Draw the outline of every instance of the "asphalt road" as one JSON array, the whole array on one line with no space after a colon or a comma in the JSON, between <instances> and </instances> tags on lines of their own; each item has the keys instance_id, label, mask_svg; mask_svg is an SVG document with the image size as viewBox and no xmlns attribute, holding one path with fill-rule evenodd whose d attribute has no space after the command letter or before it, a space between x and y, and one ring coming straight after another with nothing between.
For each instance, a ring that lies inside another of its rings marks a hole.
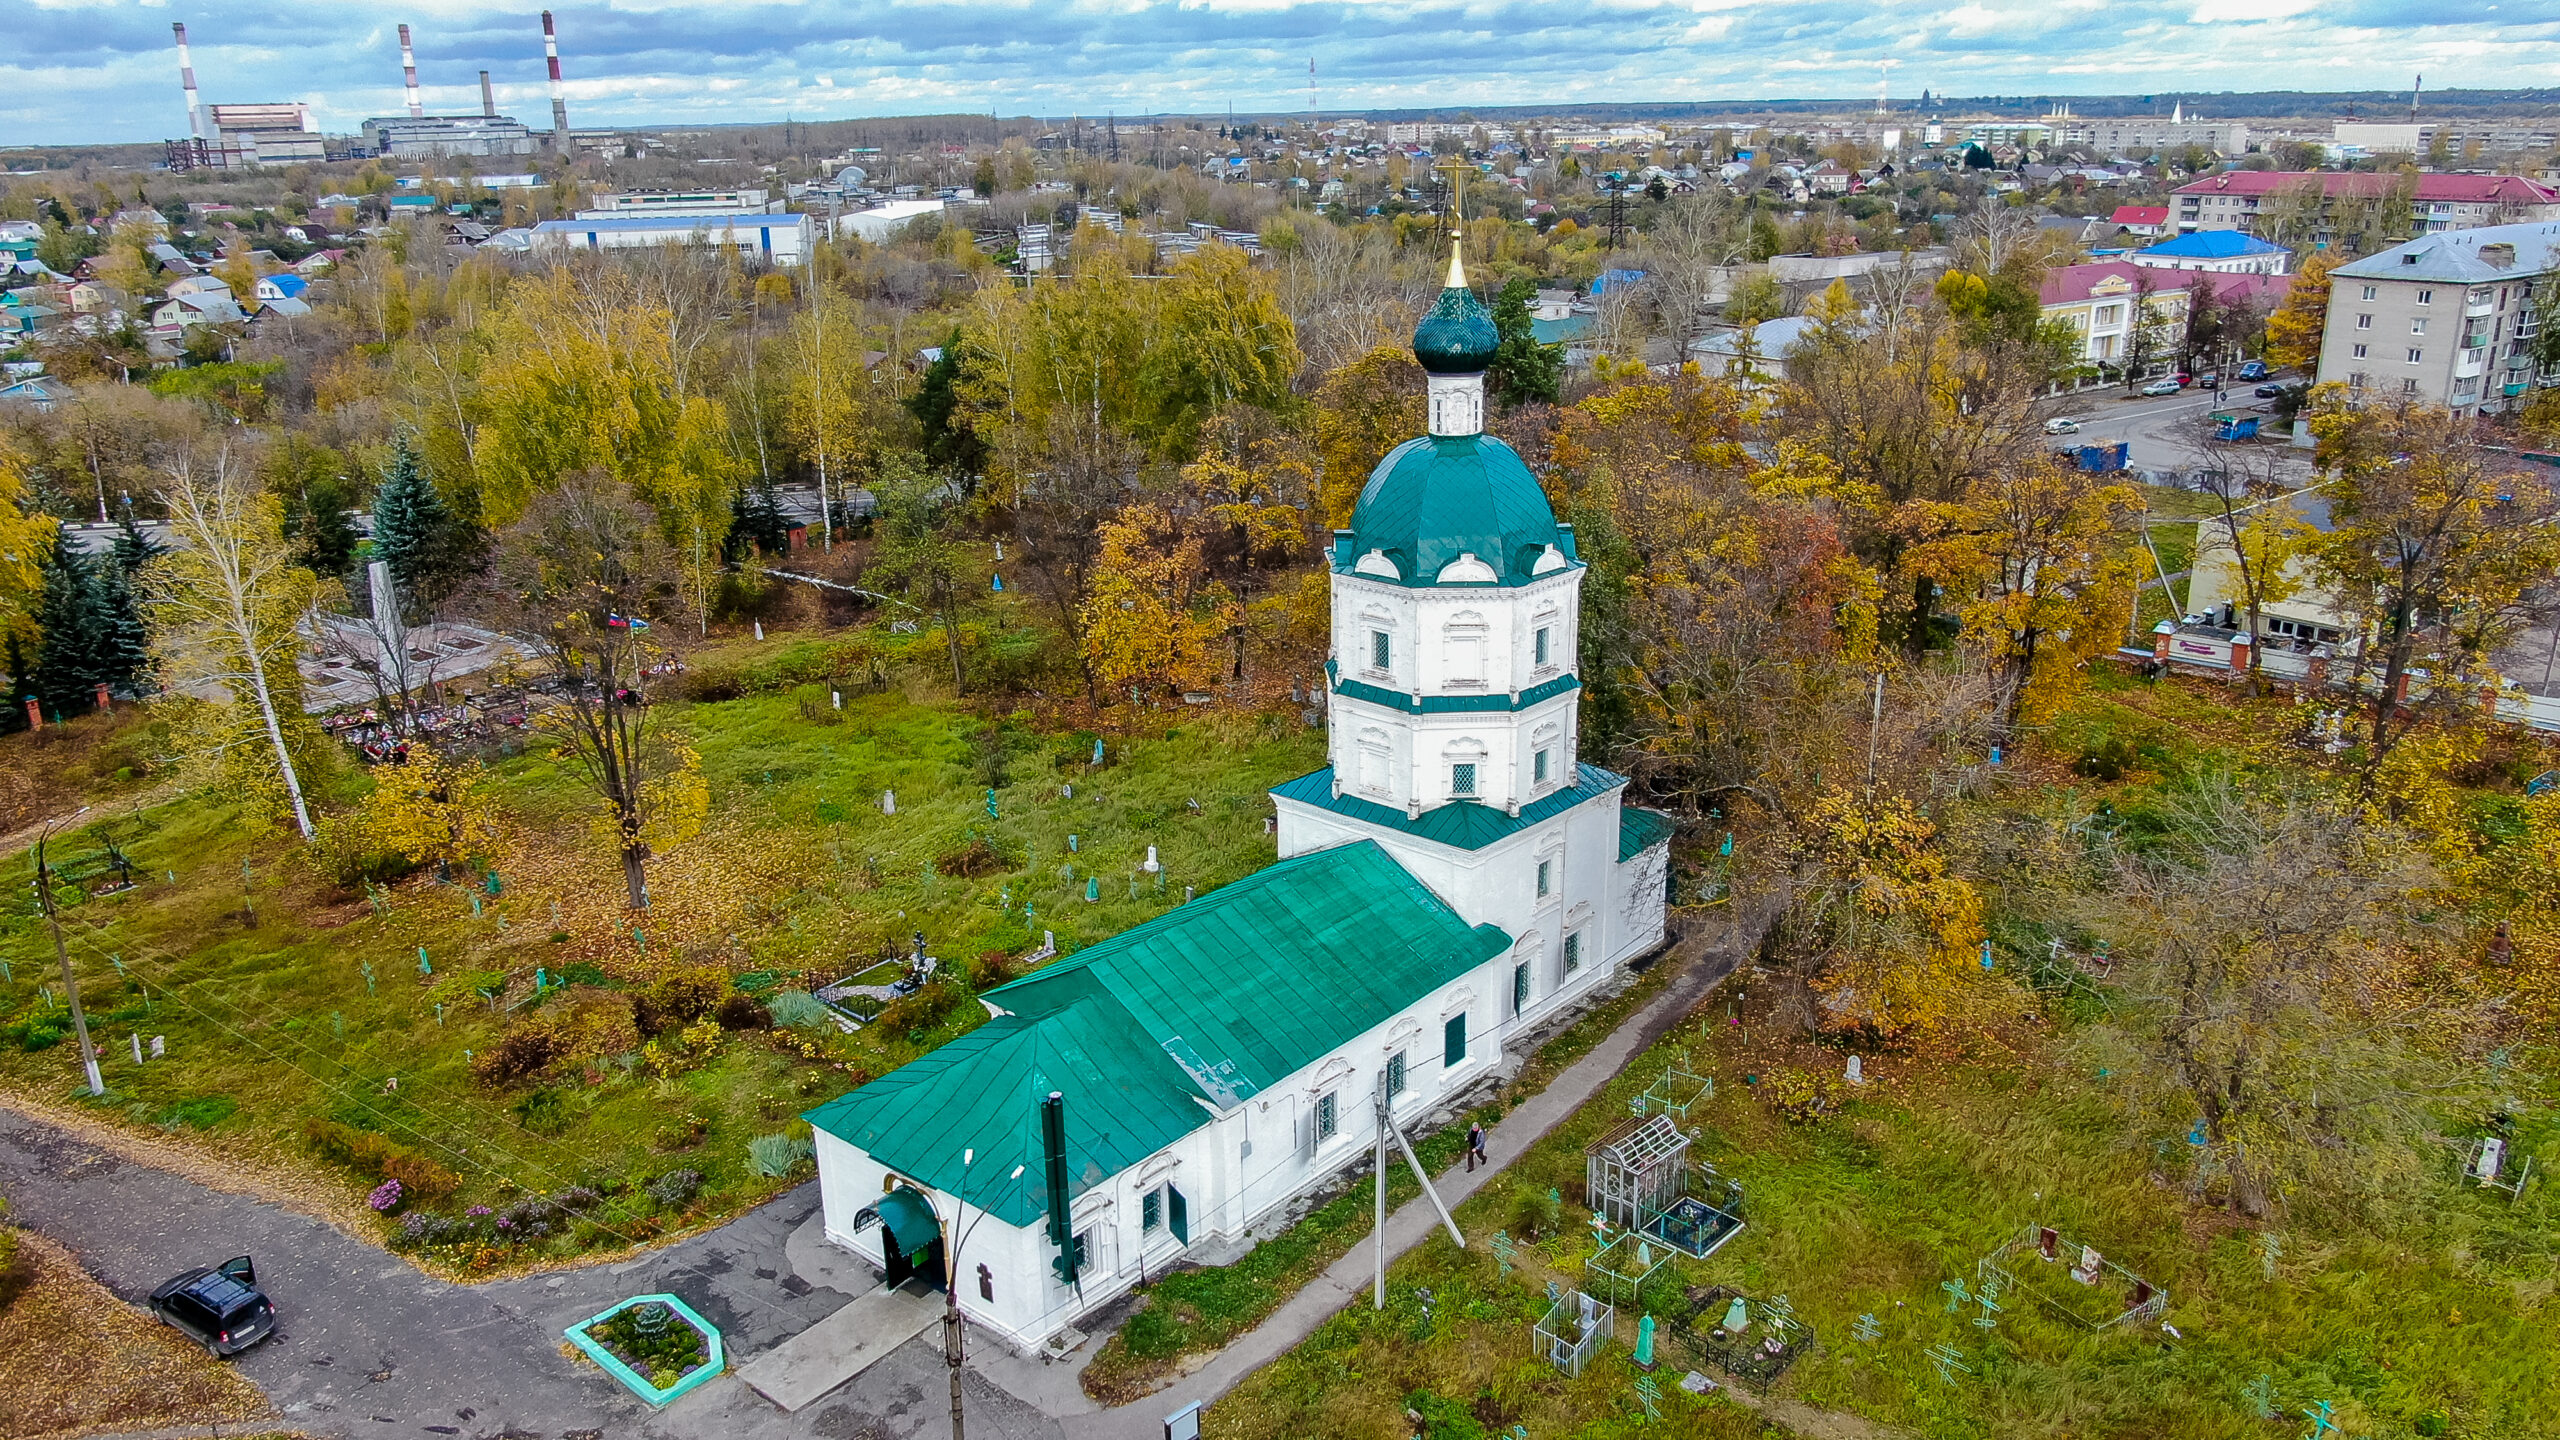
<instances>
[{"instance_id":1,"label":"asphalt road","mask_svg":"<svg viewBox=\"0 0 2560 1440\"><path fill-rule=\"evenodd\" d=\"M947 1380L933 1331L798 1415L783 1415L734 1379L735 1361L776 1344L844 1304L863 1283L814 1263L815 1279L795 1273L785 1253L789 1237L819 1206L812 1182L725 1226L627 1262L477 1286L440 1282L369 1243L272 1204L209 1190L173 1174L122 1160L44 1123L0 1106L0 1184L20 1221L70 1247L116 1295L138 1303L173 1273L247 1253L278 1309L278 1333L231 1362L262 1388L288 1425L317 1434L486 1440L603 1440L607 1437L875 1440L948 1433ZM722 1329L733 1370L655 1414L596 1368L562 1355L561 1329L628 1295L673 1292ZM1006 1440L1055 1440L1057 1423L971 1374L965 1381L970 1432Z\"/></svg>"},{"instance_id":2,"label":"asphalt road","mask_svg":"<svg viewBox=\"0 0 2560 1440\"><path fill-rule=\"evenodd\" d=\"M2209 391L2190 391L2159 398L2127 397L2120 387L2056 399L2053 413L2077 419L2082 427L2076 435L2052 437L2055 445L2127 442L2131 448L2129 464L2135 471L2184 471L2207 464L2210 443L2206 416L2218 409L2245 413L2262 402L2250 394L2256 382L2227 387L2224 400L2217 405ZM2261 416L2269 435L2279 437L2247 448L2253 454L2274 456L2276 462L2306 484L2311 474L2310 453L2285 446L2271 417Z\"/></svg>"}]
</instances>

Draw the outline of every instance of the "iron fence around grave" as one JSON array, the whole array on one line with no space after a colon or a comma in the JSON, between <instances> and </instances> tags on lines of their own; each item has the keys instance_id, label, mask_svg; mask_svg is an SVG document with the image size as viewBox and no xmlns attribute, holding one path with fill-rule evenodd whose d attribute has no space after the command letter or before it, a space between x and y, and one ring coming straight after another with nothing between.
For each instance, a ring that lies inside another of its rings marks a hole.
<instances>
[{"instance_id":1,"label":"iron fence around grave","mask_svg":"<svg viewBox=\"0 0 2560 1440\"><path fill-rule=\"evenodd\" d=\"M2052 1312L2091 1331L2103 1331L2126 1322L2163 1316L2168 1303L2168 1292L2130 1269L2105 1258L2097 1249L2070 1239L2054 1228L2031 1224L1976 1262L1976 1291L1989 1282L2012 1294L2023 1291Z\"/></svg>"},{"instance_id":2,"label":"iron fence around grave","mask_svg":"<svg viewBox=\"0 0 2560 1440\"><path fill-rule=\"evenodd\" d=\"M1761 1385L1775 1379L1817 1343L1816 1331L1795 1316L1783 1296L1764 1302L1725 1285L1705 1288L1690 1286L1684 1292L1686 1303L1671 1321L1672 1332L1694 1358L1747 1382Z\"/></svg>"}]
</instances>

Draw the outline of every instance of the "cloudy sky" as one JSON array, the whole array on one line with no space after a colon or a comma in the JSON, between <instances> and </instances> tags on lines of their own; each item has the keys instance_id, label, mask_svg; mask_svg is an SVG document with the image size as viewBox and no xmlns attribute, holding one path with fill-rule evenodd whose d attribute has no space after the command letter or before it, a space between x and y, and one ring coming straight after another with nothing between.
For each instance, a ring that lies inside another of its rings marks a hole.
<instances>
[{"instance_id":1,"label":"cloudy sky","mask_svg":"<svg viewBox=\"0 0 2560 1440\"><path fill-rule=\"evenodd\" d=\"M2432 0L1574 0L927 0L923 3L654 0L598 6L568 0L556 8L573 123L728 122L996 109L1009 115L1306 107L1312 58L1320 108L1867 95L1890 58L1894 93L2137 93L2169 90L2405 88L2422 71L2430 87L2546 85L2560 65L2560 12L2546 0L2455 6ZM395 25L412 24L429 111L476 111L478 70L491 70L503 111L548 127L538 9L450 0L321 4L292 0L0 0L0 144L147 141L184 133L170 22L188 23L198 81L208 102L306 100L332 132L403 105Z\"/></svg>"}]
</instances>

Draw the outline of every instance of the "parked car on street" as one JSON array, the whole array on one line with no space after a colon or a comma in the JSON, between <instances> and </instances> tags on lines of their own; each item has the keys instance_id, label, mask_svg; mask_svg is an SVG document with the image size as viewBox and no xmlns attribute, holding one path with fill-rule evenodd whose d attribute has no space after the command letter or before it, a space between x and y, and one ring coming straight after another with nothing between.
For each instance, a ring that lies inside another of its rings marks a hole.
<instances>
[{"instance_id":1,"label":"parked car on street","mask_svg":"<svg viewBox=\"0 0 2560 1440\"><path fill-rule=\"evenodd\" d=\"M2267 383L2256 386L2252 393L2257 398L2276 398L2285 393L2285 387L2280 383Z\"/></svg>"},{"instance_id":2,"label":"parked car on street","mask_svg":"<svg viewBox=\"0 0 2560 1440\"><path fill-rule=\"evenodd\" d=\"M2178 394L2182 387L2178 379L2168 377L2164 377L2148 383L2142 387L2140 394L2147 397L2153 397Z\"/></svg>"},{"instance_id":3,"label":"parked car on street","mask_svg":"<svg viewBox=\"0 0 2560 1440\"><path fill-rule=\"evenodd\" d=\"M2077 433L2080 428L2080 423L2077 419L2066 417L2054 417L2045 423L2045 433L2049 435L2061 435Z\"/></svg>"},{"instance_id":4,"label":"parked car on street","mask_svg":"<svg viewBox=\"0 0 2560 1440\"><path fill-rule=\"evenodd\" d=\"M2271 373L2264 361L2252 360L2242 363L2237 373L2237 378L2243 381L2256 381L2265 379Z\"/></svg>"},{"instance_id":5,"label":"parked car on street","mask_svg":"<svg viewBox=\"0 0 2560 1440\"><path fill-rule=\"evenodd\" d=\"M193 1268L165 1282L150 1295L150 1309L162 1320L198 1342L216 1357L234 1355L274 1333L273 1303L257 1288L252 1259L244 1254L215 1267Z\"/></svg>"}]
</instances>

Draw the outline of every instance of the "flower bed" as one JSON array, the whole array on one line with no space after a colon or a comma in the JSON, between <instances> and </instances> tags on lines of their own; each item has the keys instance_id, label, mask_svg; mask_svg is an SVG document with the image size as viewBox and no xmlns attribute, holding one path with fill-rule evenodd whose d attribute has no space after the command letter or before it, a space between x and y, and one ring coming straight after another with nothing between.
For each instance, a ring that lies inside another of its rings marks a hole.
<instances>
[{"instance_id":1,"label":"flower bed","mask_svg":"<svg viewBox=\"0 0 2560 1440\"><path fill-rule=\"evenodd\" d=\"M672 1294L634 1296L564 1331L566 1339L651 1406L663 1406L723 1371L726 1357L718 1330Z\"/></svg>"}]
</instances>

